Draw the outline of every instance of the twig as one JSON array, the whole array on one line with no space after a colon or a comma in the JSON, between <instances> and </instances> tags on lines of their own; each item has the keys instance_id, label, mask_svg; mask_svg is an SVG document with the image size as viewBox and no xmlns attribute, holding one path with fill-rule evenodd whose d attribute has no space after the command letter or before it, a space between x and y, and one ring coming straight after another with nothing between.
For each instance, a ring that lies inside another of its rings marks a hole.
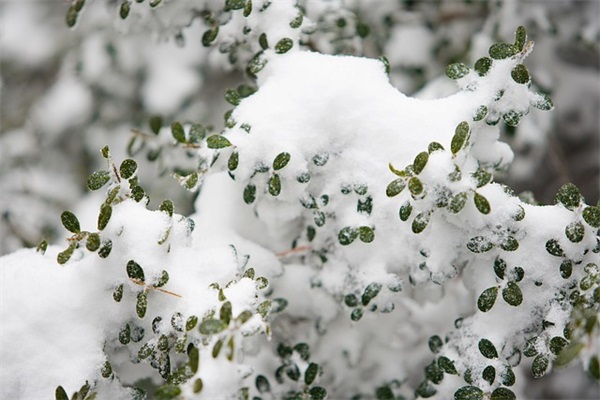
<instances>
[{"instance_id":1,"label":"twig","mask_svg":"<svg viewBox=\"0 0 600 400\"><path fill-rule=\"evenodd\" d=\"M153 289L167 294L175 296L179 298L182 298L182 296L172 292L156 287L152 285L147 285L143 282L137 279L131 278L130 279L131 281L136 284L144 287L145 288Z\"/></svg>"},{"instance_id":2,"label":"twig","mask_svg":"<svg viewBox=\"0 0 600 400\"><path fill-rule=\"evenodd\" d=\"M290 255L307 251L311 249L309 246L301 246L292 249L277 253L276 254L277 257L280 258Z\"/></svg>"}]
</instances>

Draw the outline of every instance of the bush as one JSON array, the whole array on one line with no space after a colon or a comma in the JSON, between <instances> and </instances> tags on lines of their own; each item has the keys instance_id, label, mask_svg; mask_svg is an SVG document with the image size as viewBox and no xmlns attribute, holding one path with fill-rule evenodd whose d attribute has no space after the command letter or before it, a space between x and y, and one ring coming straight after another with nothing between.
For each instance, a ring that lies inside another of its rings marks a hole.
<instances>
[{"instance_id":1,"label":"bush","mask_svg":"<svg viewBox=\"0 0 600 400\"><path fill-rule=\"evenodd\" d=\"M444 98L426 101L427 93L445 91L436 84L425 88L420 99L403 95L389 80L410 77L417 83L441 71L434 66L419 73L435 37L418 25L405 32L390 2L374 2L373 10L328 7L328 2L309 2L302 7L287 1L163 2L124 2L99 18L101 6L78 0L69 5L65 23L102 43L113 32L93 29L109 20L133 36L155 30L197 47L201 59L170 60L146 71L156 88L145 88L144 125L134 129L122 151L105 145L101 151L103 165L87 177L87 189L96 193L78 211L63 211L59 219L66 232L66 244L49 245L47 241L2 257L2 396L8 398L52 397L61 398L284 398L288 399L371 398L511 399L526 396L530 377L540 378L557 368L580 363L591 380L599 381L600 204L587 204L576 185L564 184L556 195L555 204L542 206L497 181L513 162L513 150L499 138L532 118L534 130L541 131L554 104L525 64L534 47L522 25L508 41L492 43L471 62L452 60L454 36L438 53L451 61L444 71L460 90ZM98 93L116 91L139 67L115 40L108 71L122 69L114 80L91 72L93 63L80 66L92 89L76 89L103 107L93 124L107 126L107 114L121 122L132 116L108 113L109 102ZM196 101L210 108L211 94L195 99L196 67L206 68L206 77L223 76L223 64L237 80L223 97L233 108L225 113L222 130L188 117ZM181 192L199 192L191 212L178 210L178 192L153 187L152 162L182 185ZM412 54L403 47L389 59L326 54L351 53L369 56L369 47L390 49L399 36L416 41ZM591 385L565 394L574 398L596 390ZM488 10L483 3L461 10ZM424 4L423 15L434 6Z\"/></svg>"}]
</instances>

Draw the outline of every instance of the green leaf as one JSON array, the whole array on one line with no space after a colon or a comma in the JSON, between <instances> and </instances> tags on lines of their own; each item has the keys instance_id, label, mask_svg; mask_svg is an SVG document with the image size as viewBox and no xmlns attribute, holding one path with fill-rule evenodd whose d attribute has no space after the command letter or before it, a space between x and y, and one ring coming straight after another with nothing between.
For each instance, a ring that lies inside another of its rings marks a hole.
<instances>
[{"instance_id":1,"label":"green leaf","mask_svg":"<svg viewBox=\"0 0 600 400\"><path fill-rule=\"evenodd\" d=\"M438 367L445 373L454 375L458 375L458 371L456 369L453 361L448 358L444 356L441 356L438 360Z\"/></svg>"},{"instance_id":2,"label":"green leaf","mask_svg":"<svg viewBox=\"0 0 600 400\"><path fill-rule=\"evenodd\" d=\"M62 386L58 386L55 391L55 399L58 400L69 400L69 398L65 390Z\"/></svg>"},{"instance_id":3,"label":"green leaf","mask_svg":"<svg viewBox=\"0 0 600 400\"><path fill-rule=\"evenodd\" d=\"M218 26L214 26L213 28L206 31L204 33L201 40L203 45L208 48L215 40L217 36L219 31L219 27Z\"/></svg>"},{"instance_id":4,"label":"green leaf","mask_svg":"<svg viewBox=\"0 0 600 400\"><path fill-rule=\"evenodd\" d=\"M193 392L197 394L198 393L200 393L203 388L203 382L201 378L197 378L194 382L193 387Z\"/></svg>"},{"instance_id":5,"label":"green leaf","mask_svg":"<svg viewBox=\"0 0 600 400\"><path fill-rule=\"evenodd\" d=\"M144 317L146 313L147 307L147 297L148 293L147 290L144 290L138 294L136 304L136 313L140 319Z\"/></svg>"},{"instance_id":6,"label":"green leaf","mask_svg":"<svg viewBox=\"0 0 600 400\"><path fill-rule=\"evenodd\" d=\"M268 182L268 189L269 193L273 196L277 196L280 194L281 190L281 182L280 178L278 174L273 174L270 178Z\"/></svg>"},{"instance_id":7,"label":"green leaf","mask_svg":"<svg viewBox=\"0 0 600 400\"><path fill-rule=\"evenodd\" d=\"M577 358L581 351L586 346L582 343L578 342L573 342L563 349L557 357L554 362L554 366L558 368L563 367L567 365Z\"/></svg>"},{"instance_id":8,"label":"green leaf","mask_svg":"<svg viewBox=\"0 0 600 400\"><path fill-rule=\"evenodd\" d=\"M202 321L199 328L200 333L207 335L212 335L221 332L226 329L228 325L223 321L219 319L210 318Z\"/></svg>"},{"instance_id":9,"label":"green leaf","mask_svg":"<svg viewBox=\"0 0 600 400\"><path fill-rule=\"evenodd\" d=\"M553 103L551 99L547 94L543 93L537 93L537 95L534 100L532 100L531 104L536 108L546 111L553 109Z\"/></svg>"},{"instance_id":10,"label":"green leaf","mask_svg":"<svg viewBox=\"0 0 600 400\"><path fill-rule=\"evenodd\" d=\"M489 49L489 54L492 59L500 60L508 58L516 55L519 51L513 44L505 43L497 43L492 45Z\"/></svg>"},{"instance_id":11,"label":"green leaf","mask_svg":"<svg viewBox=\"0 0 600 400\"><path fill-rule=\"evenodd\" d=\"M100 154L102 154L102 157L106 158L108 160L110 157L110 148L108 146L104 146L100 151Z\"/></svg>"},{"instance_id":12,"label":"green leaf","mask_svg":"<svg viewBox=\"0 0 600 400\"><path fill-rule=\"evenodd\" d=\"M304 373L304 381L307 385L311 385L315 380L316 379L320 369L318 364L312 363L310 363L306 369Z\"/></svg>"},{"instance_id":13,"label":"green leaf","mask_svg":"<svg viewBox=\"0 0 600 400\"><path fill-rule=\"evenodd\" d=\"M511 386L515 384L516 380L516 378L512 368L508 367L506 367L506 368L501 375L501 383L506 386Z\"/></svg>"},{"instance_id":14,"label":"green leaf","mask_svg":"<svg viewBox=\"0 0 600 400\"><path fill-rule=\"evenodd\" d=\"M570 241L574 243L578 243L582 241L584 237L585 233L585 229L583 225L580 221L574 221L568 225L565 229L565 235Z\"/></svg>"},{"instance_id":15,"label":"green leaf","mask_svg":"<svg viewBox=\"0 0 600 400\"><path fill-rule=\"evenodd\" d=\"M394 394L392 390L389 386L385 385L387 386L378 387L375 392L375 398L378 400L394 400Z\"/></svg>"},{"instance_id":16,"label":"green leaf","mask_svg":"<svg viewBox=\"0 0 600 400\"><path fill-rule=\"evenodd\" d=\"M36 248L36 252L38 252L42 254L45 254L46 250L47 250L48 244L47 240L42 240L38 245Z\"/></svg>"},{"instance_id":17,"label":"green leaf","mask_svg":"<svg viewBox=\"0 0 600 400\"><path fill-rule=\"evenodd\" d=\"M474 67L475 71L477 72L479 76L485 76L488 72L490 69L492 65L492 61L493 60L488 57L484 57L479 59L475 62Z\"/></svg>"},{"instance_id":18,"label":"green leaf","mask_svg":"<svg viewBox=\"0 0 600 400\"><path fill-rule=\"evenodd\" d=\"M490 400L516 400L516 395L509 389L501 387L499 387L493 391L491 395Z\"/></svg>"},{"instance_id":19,"label":"green leaf","mask_svg":"<svg viewBox=\"0 0 600 400\"><path fill-rule=\"evenodd\" d=\"M316 154L312 159L313 163L317 166L324 166L328 161L329 157L329 153L327 152L323 152ZM362 195L366 193L366 190L365 193L356 193Z\"/></svg>"},{"instance_id":20,"label":"green leaf","mask_svg":"<svg viewBox=\"0 0 600 400\"><path fill-rule=\"evenodd\" d=\"M154 392L154 400L170 400L174 399L179 396L183 392L179 386L171 384L167 384L160 387Z\"/></svg>"},{"instance_id":21,"label":"green leaf","mask_svg":"<svg viewBox=\"0 0 600 400\"><path fill-rule=\"evenodd\" d=\"M129 278L143 282L145 282L145 278L143 270L141 266L133 260L129 260L126 267L127 273Z\"/></svg>"},{"instance_id":22,"label":"green leaf","mask_svg":"<svg viewBox=\"0 0 600 400\"><path fill-rule=\"evenodd\" d=\"M126 324L123 329L119 332L118 338L120 343L124 345L126 345L130 342L131 338L131 332L129 324Z\"/></svg>"},{"instance_id":23,"label":"green leaf","mask_svg":"<svg viewBox=\"0 0 600 400\"><path fill-rule=\"evenodd\" d=\"M361 297L361 302L364 306L368 305L370 301L378 295L382 287L382 285L378 283L374 282L371 282L365 289Z\"/></svg>"},{"instance_id":24,"label":"green leaf","mask_svg":"<svg viewBox=\"0 0 600 400\"><path fill-rule=\"evenodd\" d=\"M498 354L496 349L492 342L489 340L484 338L479 341L478 346L479 350L483 356L489 359L491 359L498 358Z\"/></svg>"},{"instance_id":25,"label":"green leaf","mask_svg":"<svg viewBox=\"0 0 600 400\"><path fill-rule=\"evenodd\" d=\"M120 167L119 172L122 178L125 179L129 179L134 175L138 168L137 164L134 160L130 159L126 159L121 163Z\"/></svg>"},{"instance_id":26,"label":"green leaf","mask_svg":"<svg viewBox=\"0 0 600 400\"><path fill-rule=\"evenodd\" d=\"M190 331L191 330L196 326L198 321L198 317L194 315L192 315L187 319L185 327L186 331Z\"/></svg>"},{"instance_id":27,"label":"green leaf","mask_svg":"<svg viewBox=\"0 0 600 400\"><path fill-rule=\"evenodd\" d=\"M350 227L343 227L338 234L338 240L341 245L345 246L350 244L359 236L359 232L358 229Z\"/></svg>"},{"instance_id":28,"label":"green leaf","mask_svg":"<svg viewBox=\"0 0 600 400\"><path fill-rule=\"evenodd\" d=\"M97 233L90 233L87 237L86 243L86 247L89 251L94 252L98 250L100 246L101 242L100 237Z\"/></svg>"},{"instance_id":29,"label":"green leaf","mask_svg":"<svg viewBox=\"0 0 600 400\"><path fill-rule=\"evenodd\" d=\"M413 233L418 234L424 231L429 223L430 221L430 212L422 212L417 215L413 221L412 224L411 228Z\"/></svg>"},{"instance_id":30,"label":"green leaf","mask_svg":"<svg viewBox=\"0 0 600 400\"><path fill-rule=\"evenodd\" d=\"M109 255L112 249L112 241L108 239L104 241L98 252L99 257L103 258L107 258Z\"/></svg>"},{"instance_id":31,"label":"green leaf","mask_svg":"<svg viewBox=\"0 0 600 400\"><path fill-rule=\"evenodd\" d=\"M175 140L180 143L185 143L186 139L184 129L181 123L177 122L173 122L175 123L172 123L171 128L172 135Z\"/></svg>"},{"instance_id":32,"label":"green leaf","mask_svg":"<svg viewBox=\"0 0 600 400\"><path fill-rule=\"evenodd\" d=\"M531 80L530 75L528 70L525 65L521 64L517 64L512 70L511 72L511 76L513 80L517 83L522 84L526 84Z\"/></svg>"},{"instance_id":33,"label":"green leaf","mask_svg":"<svg viewBox=\"0 0 600 400\"><path fill-rule=\"evenodd\" d=\"M398 178L393 181L389 183L386 189L386 195L389 197L393 197L397 195L403 191L406 186L404 179L400 178Z\"/></svg>"},{"instance_id":34,"label":"green leaf","mask_svg":"<svg viewBox=\"0 0 600 400\"><path fill-rule=\"evenodd\" d=\"M344 299L345 304L349 307L354 307L358 305L358 299L356 295L354 294L349 294L345 296Z\"/></svg>"},{"instance_id":35,"label":"green leaf","mask_svg":"<svg viewBox=\"0 0 600 400\"><path fill-rule=\"evenodd\" d=\"M399 212L399 216L402 221L407 221L412 211L412 207L411 203L407 201L400 207Z\"/></svg>"},{"instance_id":36,"label":"green leaf","mask_svg":"<svg viewBox=\"0 0 600 400\"><path fill-rule=\"evenodd\" d=\"M370 27L367 25L359 21L356 25L356 32L359 37L364 39L365 37L369 35L370 31Z\"/></svg>"},{"instance_id":37,"label":"green leaf","mask_svg":"<svg viewBox=\"0 0 600 400\"><path fill-rule=\"evenodd\" d=\"M208 148L214 149L218 149L225 148L231 146L232 146L231 142L225 137L221 135L212 135L207 138L207 144Z\"/></svg>"},{"instance_id":38,"label":"green leaf","mask_svg":"<svg viewBox=\"0 0 600 400\"><path fill-rule=\"evenodd\" d=\"M518 266L514 268L513 273L512 280L516 281L514 282L519 282L523 279L524 275L524 269Z\"/></svg>"},{"instance_id":39,"label":"green leaf","mask_svg":"<svg viewBox=\"0 0 600 400\"><path fill-rule=\"evenodd\" d=\"M244 8L246 4L245 0L226 0L224 10L227 11L243 9Z\"/></svg>"},{"instance_id":40,"label":"green leaf","mask_svg":"<svg viewBox=\"0 0 600 400\"><path fill-rule=\"evenodd\" d=\"M514 45L520 53L523 49L527 39L527 36L525 27L521 26L519 26L516 31L515 36L515 41Z\"/></svg>"},{"instance_id":41,"label":"green leaf","mask_svg":"<svg viewBox=\"0 0 600 400\"><path fill-rule=\"evenodd\" d=\"M102 367L101 372L101 376L104 378L109 378L111 377L113 373L111 363L110 365L109 361L105 361L105 362Z\"/></svg>"},{"instance_id":42,"label":"green leaf","mask_svg":"<svg viewBox=\"0 0 600 400\"><path fill-rule=\"evenodd\" d=\"M443 346L443 342L441 338L437 335L436 335L429 337L428 344L430 349L432 353L439 353L439 352Z\"/></svg>"},{"instance_id":43,"label":"green leaf","mask_svg":"<svg viewBox=\"0 0 600 400\"><path fill-rule=\"evenodd\" d=\"M225 325L229 325L230 322L232 317L232 305L230 301L226 301L221 307L219 315L219 318Z\"/></svg>"},{"instance_id":44,"label":"green leaf","mask_svg":"<svg viewBox=\"0 0 600 400\"><path fill-rule=\"evenodd\" d=\"M384 67L384 72L385 70L386 75L389 75L391 70L391 67L389 61L385 56L381 55L379 58L379 61L381 61Z\"/></svg>"},{"instance_id":45,"label":"green leaf","mask_svg":"<svg viewBox=\"0 0 600 400\"><path fill-rule=\"evenodd\" d=\"M231 171L233 171L237 169L239 162L239 153L234 151L230 156L228 162L228 169Z\"/></svg>"},{"instance_id":46,"label":"green leaf","mask_svg":"<svg viewBox=\"0 0 600 400\"><path fill-rule=\"evenodd\" d=\"M437 393L437 389L427 380L423 380L425 381L421 382L415 391L415 397L420 396L418 397L428 398L433 396Z\"/></svg>"},{"instance_id":47,"label":"green leaf","mask_svg":"<svg viewBox=\"0 0 600 400\"><path fill-rule=\"evenodd\" d=\"M62 265L66 263L71 257L76 247L76 243L71 243L68 248L61 252L57 255L57 262Z\"/></svg>"},{"instance_id":48,"label":"green leaf","mask_svg":"<svg viewBox=\"0 0 600 400\"><path fill-rule=\"evenodd\" d=\"M300 183L307 183L310 181L311 175L309 171L305 171L296 177L296 180Z\"/></svg>"},{"instance_id":49,"label":"green leaf","mask_svg":"<svg viewBox=\"0 0 600 400\"><path fill-rule=\"evenodd\" d=\"M264 33L262 33L259 37L259 39L258 39L260 47L264 50L268 49L269 47L269 46L266 34Z\"/></svg>"},{"instance_id":50,"label":"green leaf","mask_svg":"<svg viewBox=\"0 0 600 400\"><path fill-rule=\"evenodd\" d=\"M291 158L290 154L286 152L282 152L276 156L273 162L273 169L275 170L279 170L285 167L289 162Z\"/></svg>"},{"instance_id":51,"label":"green leaf","mask_svg":"<svg viewBox=\"0 0 600 400\"><path fill-rule=\"evenodd\" d=\"M564 253L558 241L554 239L551 239L547 241L545 246L548 253L554 256L560 257L564 256Z\"/></svg>"},{"instance_id":52,"label":"green leaf","mask_svg":"<svg viewBox=\"0 0 600 400\"><path fill-rule=\"evenodd\" d=\"M297 343L293 348L293 350L297 352L302 360L307 361L310 357L310 349L307 343Z\"/></svg>"},{"instance_id":53,"label":"green leaf","mask_svg":"<svg viewBox=\"0 0 600 400\"><path fill-rule=\"evenodd\" d=\"M266 393L271 391L270 383L266 377L262 375L258 375L256 378L255 383L256 387L260 393Z\"/></svg>"},{"instance_id":54,"label":"green leaf","mask_svg":"<svg viewBox=\"0 0 600 400\"><path fill-rule=\"evenodd\" d=\"M250 184L245 187L243 194L243 198L245 203L247 204L251 204L255 201L256 197L256 186L252 184Z\"/></svg>"},{"instance_id":55,"label":"green leaf","mask_svg":"<svg viewBox=\"0 0 600 400\"><path fill-rule=\"evenodd\" d=\"M72 212L68 211L64 211L61 215L61 221L64 227L69 231L73 233L79 233L80 231L80 224L77 218Z\"/></svg>"},{"instance_id":56,"label":"green leaf","mask_svg":"<svg viewBox=\"0 0 600 400\"><path fill-rule=\"evenodd\" d=\"M155 135L158 135L163 124L163 121L161 116L155 115L157 116L152 116L149 120L149 125L152 131Z\"/></svg>"},{"instance_id":57,"label":"green leaf","mask_svg":"<svg viewBox=\"0 0 600 400\"><path fill-rule=\"evenodd\" d=\"M426 152L420 152L415 158L413 164L413 169L414 173L418 175L422 172L425 167L427 163L429 158L429 154Z\"/></svg>"},{"instance_id":58,"label":"green leaf","mask_svg":"<svg viewBox=\"0 0 600 400\"><path fill-rule=\"evenodd\" d=\"M486 381L491 385L492 385L495 379L496 375L496 371L494 367L492 366L488 366L483 370L482 374L482 378Z\"/></svg>"},{"instance_id":59,"label":"green leaf","mask_svg":"<svg viewBox=\"0 0 600 400\"><path fill-rule=\"evenodd\" d=\"M502 290L502 294L503 298L509 305L514 306L519 306L523 300L523 296L520 287L514 282L508 282L507 286Z\"/></svg>"},{"instance_id":60,"label":"green leaf","mask_svg":"<svg viewBox=\"0 0 600 400\"><path fill-rule=\"evenodd\" d=\"M475 253L483 253L491 250L494 246L489 240L482 236L478 236L470 239L467 244L467 248L471 251Z\"/></svg>"},{"instance_id":61,"label":"green leaf","mask_svg":"<svg viewBox=\"0 0 600 400\"><path fill-rule=\"evenodd\" d=\"M483 214L489 214L491 210L491 207L488 200L482 195L476 192L474 194L474 201L475 205L479 212Z\"/></svg>"},{"instance_id":62,"label":"green leaf","mask_svg":"<svg viewBox=\"0 0 600 400\"><path fill-rule=\"evenodd\" d=\"M600 227L600 208L595 206L589 206L584 209L582 215L584 220L591 226L595 228L596 228Z\"/></svg>"},{"instance_id":63,"label":"green leaf","mask_svg":"<svg viewBox=\"0 0 600 400\"><path fill-rule=\"evenodd\" d=\"M408 182L408 186L409 190L413 196L415 196L420 195L423 191L423 185L419 178L415 177L411 177Z\"/></svg>"},{"instance_id":64,"label":"green leaf","mask_svg":"<svg viewBox=\"0 0 600 400\"><path fill-rule=\"evenodd\" d=\"M488 108L486 106L482 105L478 107L478 108L475 112L475 114L473 118L473 121L481 121L486 116L488 112Z\"/></svg>"},{"instance_id":65,"label":"green leaf","mask_svg":"<svg viewBox=\"0 0 600 400\"><path fill-rule=\"evenodd\" d=\"M120 10L119 12L121 19L126 19L129 14L131 6L131 2L128 0L123 0L123 1L120 6Z\"/></svg>"},{"instance_id":66,"label":"green leaf","mask_svg":"<svg viewBox=\"0 0 600 400\"><path fill-rule=\"evenodd\" d=\"M477 188L483 187L484 186L489 183L492 179L492 174L485 170L480 168L476 172L472 174L472 176L475 180L477 183Z\"/></svg>"},{"instance_id":67,"label":"green leaf","mask_svg":"<svg viewBox=\"0 0 600 400\"><path fill-rule=\"evenodd\" d=\"M159 276L156 282L153 286L156 287L162 287L167 284L169 279L169 275L167 271L165 270L163 270Z\"/></svg>"},{"instance_id":68,"label":"green leaf","mask_svg":"<svg viewBox=\"0 0 600 400\"><path fill-rule=\"evenodd\" d=\"M519 124L521 116L522 115L513 110L511 110L506 113L502 115L502 117L505 123L510 127L515 127Z\"/></svg>"},{"instance_id":69,"label":"green leaf","mask_svg":"<svg viewBox=\"0 0 600 400\"><path fill-rule=\"evenodd\" d=\"M308 390L308 394L312 397L309 398L312 400L324 400L327 396L327 392L325 388L318 386L314 386L316 387L313 387Z\"/></svg>"},{"instance_id":70,"label":"green leaf","mask_svg":"<svg viewBox=\"0 0 600 400\"><path fill-rule=\"evenodd\" d=\"M366 243L370 243L374 240L375 236L374 230L371 227L367 226L362 226L360 227L359 228L359 238L362 242Z\"/></svg>"},{"instance_id":71,"label":"green leaf","mask_svg":"<svg viewBox=\"0 0 600 400\"><path fill-rule=\"evenodd\" d=\"M470 130L468 123L465 120L456 127L454 136L451 141L451 150L452 154L456 154L460 150L466 145Z\"/></svg>"},{"instance_id":72,"label":"green leaf","mask_svg":"<svg viewBox=\"0 0 600 400\"><path fill-rule=\"evenodd\" d=\"M560 353L569 343L565 338L558 336L554 336L550 341L550 346L549 346L552 353L556 355L559 355Z\"/></svg>"},{"instance_id":73,"label":"green leaf","mask_svg":"<svg viewBox=\"0 0 600 400\"><path fill-rule=\"evenodd\" d=\"M373 204L373 200L372 196L368 195L364 200L360 199L358 200L357 205L357 212L360 213L365 213L368 215L370 215L372 211Z\"/></svg>"},{"instance_id":74,"label":"green leaf","mask_svg":"<svg viewBox=\"0 0 600 400\"><path fill-rule=\"evenodd\" d=\"M73 5L71 5L68 9L66 15L66 23L69 28L71 28L75 26L79 13L78 9Z\"/></svg>"},{"instance_id":75,"label":"green leaf","mask_svg":"<svg viewBox=\"0 0 600 400\"><path fill-rule=\"evenodd\" d=\"M537 355L533 361L531 369L532 370L532 374L534 378L540 378L545 375L546 372L549 366L549 361L547 357L544 355L541 354Z\"/></svg>"},{"instance_id":76,"label":"green leaf","mask_svg":"<svg viewBox=\"0 0 600 400\"><path fill-rule=\"evenodd\" d=\"M597 381L600 380L600 362L598 356L594 354L590 358L588 366L588 372L591 377Z\"/></svg>"},{"instance_id":77,"label":"green leaf","mask_svg":"<svg viewBox=\"0 0 600 400\"><path fill-rule=\"evenodd\" d=\"M469 67L462 63L454 63L449 65L448 65L445 71L447 76L451 79L456 80L462 78L467 75L470 71Z\"/></svg>"},{"instance_id":78,"label":"green leaf","mask_svg":"<svg viewBox=\"0 0 600 400\"><path fill-rule=\"evenodd\" d=\"M283 54L287 52L292 48L294 43L293 42L290 38L284 38L280 40L279 40L275 46L275 52L278 54Z\"/></svg>"},{"instance_id":79,"label":"green leaf","mask_svg":"<svg viewBox=\"0 0 600 400\"><path fill-rule=\"evenodd\" d=\"M122 300L123 294L123 284L117 286L114 291L113 294L113 298L116 302L120 302Z\"/></svg>"},{"instance_id":80,"label":"green leaf","mask_svg":"<svg viewBox=\"0 0 600 400\"><path fill-rule=\"evenodd\" d=\"M484 394L482 390L477 387L473 386L464 386L457 390L454 394L454 400L484 400Z\"/></svg>"},{"instance_id":81,"label":"green leaf","mask_svg":"<svg viewBox=\"0 0 600 400\"><path fill-rule=\"evenodd\" d=\"M104 186L110 179L110 175L109 171L103 170L93 172L88 178L87 184L88 189L93 190L97 190Z\"/></svg>"},{"instance_id":82,"label":"green leaf","mask_svg":"<svg viewBox=\"0 0 600 400\"><path fill-rule=\"evenodd\" d=\"M572 210L578 207L581 203L583 199L578 189L575 185L571 183L567 183L560 188L556 195L555 200L557 204L559 203L565 206L567 209Z\"/></svg>"},{"instance_id":83,"label":"green leaf","mask_svg":"<svg viewBox=\"0 0 600 400\"><path fill-rule=\"evenodd\" d=\"M351 316L351 320L353 321L357 321L361 319L362 317L364 312L362 308L356 308L352 311Z\"/></svg>"},{"instance_id":84,"label":"green leaf","mask_svg":"<svg viewBox=\"0 0 600 400\"><path fill-rule=\"evenodd\" d=\"M97 227L100 231L106 228L107 225L112 215L112 208L109 204L103 203L100 208L100 212L98 216Z\"/></svg>"},{"instance_id":85,"label":"green leaf","mask_svg":"<svg viewBox=\"0 0 600 400\"><path fill-rule=\"evenodd\" d=\"M441 151L445 150L443 146L439 143L434 141L435 142L431 142L428 146L428 153L430 154L436 151Z\"/></svg>"},{"instance_id":86,"label":"green leaf","mask_svg":"<svg viewBox=\"0 0 600 400\"><path fill-rule=\"evenodd\" d=\"M497 298L498 292L498 287L494 286L487 289L482 292L478 299L477 304L480 311L484 312L488 312L494 305Z\"/></svg>"},{"instance_id":87,"label":"green leaf","mask_svg":"<svg viewBox=\"0 0 600 400\"><path fill-rule=\"evenodd\" d=\"M568 279L572 275L573 267L573 262L570 260L564 260L561 264L559 270L560 268L560 273L562 278L564 279Z\"/></svg>"},{"instance_id":88,"label":"green leaf","mask_svg":"<svg viewBox=\"0 0 600 400\"><path fill-rule=\"evenodd\" d=\"M449 210L453 213L459 213L464 207L466 203L467 199L467 193L465 192L461 192L454 196L451 201L449 206Z\"/></svg>"},{"instance_id":89,"label":"green leaf","mask_svg":"<svg viewBox=\"0 0 600 400\"><path fill-rule=\"evenodd\" d=\"M515 236L507 236L504 240L501 245L501 248L506 251L515 251L518 249L519 245L518 241L513 237Z\"/></svg>"},{"instance_id":90,"label":"green leaf","mask_svg":"<svg viewBox=\"0 0 600 400\"><path fill-rule=\"evenodd\" d=\"M299 380L301 375L300 371L298 367L295 363L291 363L285 368L285 372L288 377L294 381L298 381Z\"/></svg>"}]
</instances>

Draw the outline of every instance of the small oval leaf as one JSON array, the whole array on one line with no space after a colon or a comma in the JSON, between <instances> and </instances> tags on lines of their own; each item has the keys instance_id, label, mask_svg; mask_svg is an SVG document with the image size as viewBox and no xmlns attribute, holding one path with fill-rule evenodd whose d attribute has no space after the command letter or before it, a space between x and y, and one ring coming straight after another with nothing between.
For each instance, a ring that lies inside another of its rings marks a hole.
<instances>
[{"instance_id":1,"label":"small oval leaf","mask_svg":"<svg viewBox=\"0 0 600 400\"><path fill-rule=\"evenodd\" d=\"M484 312L488 312L494 305L497 298L498 292L498 288L495 286L487 289L482 292L478 299L477 305L480 311Z\"/></svg>"}]
</instances>

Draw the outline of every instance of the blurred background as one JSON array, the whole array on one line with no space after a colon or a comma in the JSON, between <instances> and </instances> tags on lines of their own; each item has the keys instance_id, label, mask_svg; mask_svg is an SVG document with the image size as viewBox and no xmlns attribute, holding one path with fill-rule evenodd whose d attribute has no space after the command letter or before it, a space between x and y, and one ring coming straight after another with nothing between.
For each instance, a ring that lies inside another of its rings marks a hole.
<instances>
[{"instance_id":1,"label":"blurred background","mask_svg":"<svg viewBox=\"0 0 600 400\"><path fill-rule=\"evenodd\" d=\"M160 116L167 127L172 121L197 122L217 132L223 128L223 115L229 107L223 96L224 90L250 80L243 66L253 47L244 43L243 28L231 20L228 36L207 47L202 44L203 33L212 26L228 24L221 0L178 1L132 0L127 18L123 18L121 0L87 1L72 28L67 27L67 14L77 1L51 1L5 0L0 3L0 238L0 255L24 246L35 246L44 238L54 242L61 232L59 216L64 209L84 208L87 191L84 184L88 174L104 165L98 149L109 144L117 161L130 153L142 164L141 180L152 197L172 197L181 213L190 213L194 194L183 190L170 175L185 163L169 141L136 149L131 137L149 132L149 118ZM534 111L516 128L502 127L504 140L510 143L517 155L511 168L495 177L513 187L517 193L529 190L539 203L551 203L558 188L566 182L576 183L590 205L599 200L600 143L600 2L595 0L509 1L459 0L299 0L305 15L301 38L305 48L325 53L388 57L392 84L406 94L426 98L446 96L457 90L454 82L444 76L445 65L459 61L472 65L495 41L513 41L515 28L523 24L536 44L533 54L526 62L537 90L550 94L556 106L553 112Z\"/></svg>"}]
</instances>

